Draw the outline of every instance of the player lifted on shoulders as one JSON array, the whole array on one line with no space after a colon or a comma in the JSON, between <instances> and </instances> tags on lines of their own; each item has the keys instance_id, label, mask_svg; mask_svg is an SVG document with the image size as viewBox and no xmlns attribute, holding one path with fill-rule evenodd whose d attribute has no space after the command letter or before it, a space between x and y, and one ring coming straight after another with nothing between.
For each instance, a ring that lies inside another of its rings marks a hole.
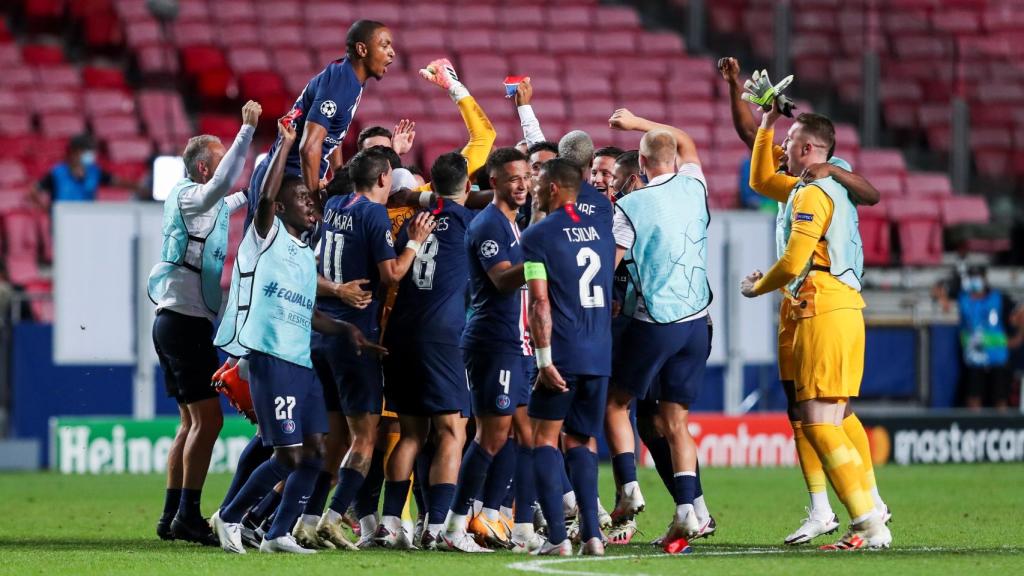
<instances>
[{"instance_id":1,"label":"player lifted on shoulders","mask_svg":"<svg viewBox=\"0 0 1024 576\"><path fill-rule=\"evenodd\" d=\"M863 299L860 294L863 259L856 209L846 189L829 176L806 183L790 178L794 192L783 214L781 244L785 246L781 257L764 276L756 271L743 280L741 292L749 298L785 288L785 297L790 299L790 316L795 322L793 345L795 400L799 411L801 431L824 467L824 472L851 517L850 529L839 542L826 549L887 548L893 537L885 525L889 511L875 494L873 471L869 473L870 455L859 447L863 426L847 423L850 398L858 395L863 369L864 344ZM801 172L826 161L835 145L835 130L830 120L817 114L801 114L788 133L785 151L790 171ZM758 178L764 176L772 127L781 114L775 103L772 110L763 117L752 161L752 184L756 184L753 171L758 169Z\"/></svg>"},{"instance_id":2,"label":"player lifted on shoulders","mask_svg":"<svg viewBox=\"0 0 1024 576\"><path fill-rule=\"evenodd\" d=\"M603 555L604 550L598 518L596 437L601 433L611 365L611 297L615 249L610 223L576 211L578 190L582 180L579 165L562 157L545 162L532 189L548 216L524 232L522 243L530 297L529 320L539 374L528 408L534 428L534 464L538 498L548 522L548 538L536 555L571 555L571 545L565 530L559 476L550 472L568 465L579 507L581 555ZM558 449L564 424L565 463Z\"/></svg>"},{"instance_id":3,"label":"player lifted on shoulders","mask_svg":"<svg viewBox=\"0 0 1024 576\"><path fill-rule=\"evenodd\" d=\"M342 166L341 145L354 117L366 83L371 77L381 81L395 57L390 30L382 23L370 20L358 20L350 27L346 36L346 56L330 63L308 83L296 101L289 115L296 129L298 145L289 151L285 171L286 176L299 176L312 194L318 194L325 186L324 178L328 169L337 170ZM259 191L268 171L270 160L282 143L279 135L264 161L255 167L250 184L250 204L246 222L246 228L254 217Z\"/></svg>"}]
</instances>

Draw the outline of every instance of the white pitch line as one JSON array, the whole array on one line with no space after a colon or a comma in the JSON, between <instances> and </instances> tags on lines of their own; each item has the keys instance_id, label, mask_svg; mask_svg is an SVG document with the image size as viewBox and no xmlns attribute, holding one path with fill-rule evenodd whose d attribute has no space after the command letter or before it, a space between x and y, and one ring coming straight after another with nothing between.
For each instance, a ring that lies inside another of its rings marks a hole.
<instances>
[{"instance_id":1,"label":"white pitch line","mask_svg":"<svg viewBox=\"0 0 1024 576\"><path fill-rule=\"evenodd\" d=\"M581 557L542 559L516 562L506 565L507 568L518 571L545 574L573 576L588 576L601 575L606 573L553 567L558 565L567 564L643 559L644 560L677 558L691 556L691 554L681 555L655 554L634 554L597 557ZM737 556L783 554L799 554L818 553L817 549L808 548L799 550L772 548L751 548L742 550L710 550L693 553L694 557L717 556ZM888 554L909 552L914 553L924 552L933 553L971 551L963 548L930 547L893 548L886 551L868 551ZM633 576L650 576L643 573L633 573ZM996 549L990 551L995 552L1000 551ZM1011 548L1005 551L1015 550Z\"/></svg>"}]
</instances>

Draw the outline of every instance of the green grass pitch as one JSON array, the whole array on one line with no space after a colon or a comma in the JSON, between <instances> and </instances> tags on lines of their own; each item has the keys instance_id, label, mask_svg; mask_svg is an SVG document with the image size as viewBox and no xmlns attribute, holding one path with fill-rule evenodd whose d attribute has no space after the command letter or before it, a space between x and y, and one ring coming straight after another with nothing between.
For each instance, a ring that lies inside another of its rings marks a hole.
<instances>
[{"instance_id":1,"label":"green grass pitch","mask_svg":"<svg viewBox=\"0 0 1024 576\"><path fill-rule=\"evenodd\" d=\"M652 470L640 471L649 508L639 517L643 533L628 547L610 547L605 559L524 557L503 552L489 555L374 550L353 553L329 552L303 557L250 553L243 557L183 543L158 541L153 528L162 504L163 478L156 476L62 476L46 473L0 475L0 574L90 574L245 575L262 574L323 575L356 574L438 576L524 573L585 575L590 574L813 574L870 576L874 574L1024 574L1024 465L881 467L877 472L883 496L894 512L894 549L879 552L823 553L810 548L783 548L779 542L799 524L806 500L801 477L797 469L707 469L702 474L707 500L718 523L718 535L695 544L690 555L667 557L645 543L660 534L672 513L671 501ZM204 495L203 512L212 514L230 479L224 475L210 476ZM602 495L610 502L611 469L602 467ZM833 540L831 535L815 543Z\"/></svg>"}]
</instances>

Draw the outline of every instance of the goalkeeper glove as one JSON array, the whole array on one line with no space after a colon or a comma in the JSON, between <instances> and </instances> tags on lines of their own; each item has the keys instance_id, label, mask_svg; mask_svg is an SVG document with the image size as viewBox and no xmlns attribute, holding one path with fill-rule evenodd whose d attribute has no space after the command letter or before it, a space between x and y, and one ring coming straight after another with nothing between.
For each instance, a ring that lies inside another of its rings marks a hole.
<instances>
[{"instance_id":1,"label":"goalkeeper glove","mask_svg":"<svg viewBox=\"0 0 1024 576\"><path fill-rule=\"evenodd\" d=\"M766 110L770 110L772 102L777 95L781 95L784 90L790 85L793 80L793 76L789 75L777 84L773 86L768 75L766 69L759 72L755 70L751 78L745 82L744 86L746 90L741 96L744 100L757 105Z\"/></svg>"},{"instance_id":2,"label":"goalkeeper glove","mask_svg":"<svg viewBox=\"0 0 1024 576\"><path fill-rule=\"evenodd\" d=\"M423 69L419 71L420 76L446 90L455 103L470 95L465 86L459 81L458 76L451 62L447 58L442 58L431 62Z\"/></svg>"}]
</instances>

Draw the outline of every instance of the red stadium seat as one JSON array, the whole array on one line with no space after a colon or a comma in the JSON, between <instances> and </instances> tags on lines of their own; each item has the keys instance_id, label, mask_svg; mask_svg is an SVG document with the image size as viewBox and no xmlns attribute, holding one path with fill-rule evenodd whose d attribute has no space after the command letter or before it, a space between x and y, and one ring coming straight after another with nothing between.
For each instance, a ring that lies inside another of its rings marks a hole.
<instances>
[{"instance_id":1,"label":"red stadium seat","mask_svg":"<svg viewBox=\"0 0 1024 576\"><path fill-rule=\"evenodd\" d=\"M77 92L71 91L50 91L40 90L33 96L30 104L34 107L35 112L40 115L63 112L69 112L78 111L81 105L80 96Z\"/></svg>"},{"instance_id":2,"label":"red stadium seat","mask_svg":"<svg viewBox=\"0 0 1024 576\"><path fill-rule=\"evenodd\" d=\"M683 37L676 33L670 32L641 32L638 36L638 46L640 54L655 55L667 55L672 56L685 54L685 47Z\"/></svg>"},{"instance_id":3,"label":"red stadium seat","mask_svg":"<svg viewBox=\"0 0 1024 576\"><path fill-rule=\"evenodd\" d=\"M237 74L255 71L263 71L272 69L272 65L265 49L253 47L230 50L228 53L228 61L232 70Z\"/></svg>"},{"instance_id":4,"label":"red stadium seat","mask_svg":"<svg viewBox=\"0 0 1024 576\"><path fill-rule=\"evenodd\" d=\"M485 53L493 51L496 44L495 35L489 30L467 30L450 36L449 41L450 48L457 53Z\"/></svg>"},{"instance_id":5,"label":"red stadium seat","mask_svg":"<svg viewBox=\"0 0 1024 576\"><path fill-rule=\"evenodd\" d=\"M31 68L19 64L15 67L4 69L0 68L0 86L8 88L31 88L37 86L37 79L35 73Z\"/></svg>"},{"instance_id":6,"label":"red stadium seat","mask_svg":"<svg viewBox=\"0 0 1024 576\"><path fill-rule=\"evenodd\" d=\"M591 8L579 6L552 6L548 8L547 27L552 30L580 30L592 28L593 23L593 12Z\"/></svg>"},{"instance_id":7,"label":"red stadium seat","mask_svg":"<svg viewBox=\"0 0 1024 576\"><path fill-rule=\"evenodd\" d=\"M46 66L62 64L65 62L63 51L59 46L37 44L35 45L27 45L22 48L22 58L25 64L36 66Z\"/></svg>"},{"instance_id":8,"label":"red stadium seat","mask_svg":"<svg viewBox=\"0 0 1024 576\"><path fill-rule=\"evenodd\" d=\"M486 53L468 54L461 57L459 67L460 76L464 76L466 80L476 85L487 81L487 87L492 88L505 76L512 72L509 62L504 57Z\"/></svg>"},{"instance_id":9,"label":"red stadium seat","mask_svg":"<svg viewBox=\"0 0 1024 576\"><path fill-rule=\"evenodd\" d=\"M113 162L119 163L128 162L149 162L153 153L153 146L152 142L144 138L118 138L118 139L107 142L107 151L109 159Z\"/></svg>"},{"instance_id":10,"label":"red stadium seat","mask_svg":"<svg viewBox=\"0 0 1024 576\"><path fill-rule=\"evenodd\" d=\"M233 140L240 127L240 121L236 116L232 115L202 114L199 118L199 124L198 129L201 134L210 134L219 137L222 141L229 142Z\"/></svg>"},{"instance_id":11,"label":"red stadium seat","mask_svg":"<svg viewBox=\"0 0 1024 576\"><path fill-rule=\"evenodd\" d=\"M224 53L221 49L213 46L191 46L181 50L181 57L185 73L191 75L195 75L202 72L227 68L227 62L225 58Z\"/></svg>"},{"instance_id":12,"label":"red stadium seat","mask_svg":"<svg viewBox=\"0 0 1024 576\"><path fill-rule=\"evenodd\" d=\"M506 27L511 26L516 28L533 29L531 28L542 29L547 26L548 20L544 12L540 6L530 6L510 5L503 8L499 16L501 23ZM508 35L514 37L521 33L518 29L513 33Z\"/></svg>"},{"instance_id":13,"label":"red stadium seat","mask_svg":"<svg viewBox=\"0 0 1024 576\"><path fill-rule=\"evenodd\" d=\"M86 126L85 117L78 113L54 113L41 116L41 132L45 137L52 138L66 138L75 136L86 132Z\"/></svg>"},{"instance_id":14,"label":"red stadium seat","mask_svg":"<svg viewBox=\"0 0 1024 576\"><path fill-rule=\"evenodd\" d=\"M150 90L143 90L138 93L138 106L142 120L149 134L159 139L189 137L193 131L185 111L181 97L177 92Z\"/></svg>"},{"instance_id":15,"label":"red stadium seat","mask_svg":"<svg viewBox=\"0 0 1024 576\"><path fill-rule=\"evenodd\" d=\"M8 160L0 161L0 187L12 187L20 185L27 182L27 175L24 168L20 162Z\"/></svg>"},{"instance_id":16,"label":"red stadium seat","mask_svg":"<svg viewBox=\"0 0 1024 576\"><path fill-rule=\"evenodd\" d=\"M88 66L82 69L82 79L86 88L110 89L127 90L128 88L123 72L117 68L110 68L102 67Z\"/></svg>"},{"instance_id":17,"label":"red stadium seat","mask_svg":"<svg viewBox=\"0 0 1024 576\"><path fill-rule=\"evenodd\" d=\"M451 19L450 7L442 3L432 3L428 4L414 4L403 8L404 23L407 30L402 35L402 45L404 50L408 35L417 31L416 28L421 27L434 30L436 35L439 30L446 28Z\"/></svg>"},{"instance_id":18,"label":"red stadium seat","mask_svg":"<svg viewBox=\"0 0 1024 576\"><path fill-rule=\"evenodd\" d=\"M888 210L883 195L883 202L873 206L858 206L859 229L863 245L864 263L870 266L888 266L891 261L891 228L888 216Z\"/></svg>"},{"instance_id":19,"label":"red stadium seat","mask_svg":"<svg viewBox=\"0 0 1024 576\"><path fill-rule=\"evenodd\" d=\"M127 45L132 48L139 48L147 46L155 46L163 44L164 40L164 36L158 24L153 19L133 22L126 22L124 30L125 41Z\"/></svg>"},{"instance_id":20,"label":"red stadium seat","mask_svg":"<svg viewBox=\"0 0 1024 576\"><path fill-rule=\"evenodd\" d=\"M553 54L563 55L578 54L588 54L590 49L589 35L587 33L571 29L558 32L547 32L545 39L545 44L549 52Z\"/></svg>"},{"instance_id":21,"label":"red stadium seat","mask_svg":"<svg viewBox=\"0 0 1024 576\"><path fill-rule=\"evenodd\" d=\"M263 1L254 3L256 10L256 15L258 19L265 23L274 25L300 23L303 18L303 12L300 3L296 1L282 0L273 0L271 1Z\"/></svg>"},{"instance_id":22,"label":"red stadium seat","mask_svg":"<svg viewBox=\"0 0 1024 576\"><path fill-rule=\"evenodd\" d=\"M633 30L638 29L642 26L640 20L637 10L631 7L623 6L600 6L595 9L593 18L597 28L607 30Z\"/></svg>"},{"instance_id":23,"label":"red stadium seat","mask_svg":"<svg viewBox=\"0 0 1024 576\"><path fill-rule=\"evenodd\" d=\"M39 84L58 89L69 89L78 90L82 85L82 78L78 68L65 64L60 64L34 68L35 73Z\"/></svg>"},{"instance_id":24,"label":"red stadium seat","mask_svg":"<svg viewBox=\"0 0 1024 576\"><path fill-rule=\"evenodd\" d=\"M452 12L452 28L456 30L465 31L475 28L497 28L499 23L497 10L494 6L476 5L468 5L459 7Z\"/></svg>"},{"instance_id":25,"label":"red stadium seat","mask_svg":"<svg viewBox=\"0 0 1024 576\"><path fill-rule=\"evenodd\" d=\"M572 100L591 97L595 98L602 97L609 97L612 93L612 86L610 81L606 77L590 75L575 75L567 77L565 86L566 92Z\"/></svg>"},{"instance_id":26,"label":"red stadium seat","mask_svg":"<svg viewBox=\"0 0 1024 576\"><path fill-rule=\"evenodd\" d=\"M956 196L942 199L942 222L945 227L966 224L988 224L990 217L988 206L984 198L979 196Z\"/></svg>"},{"instance_id":27,"label":"red stadium seat","mask_svg":"<svg viewBox=\"0 0 1024 576\"><path fill-rule=\"evenodd\" d=\"M212 12L212 16L217 19L223 24L231 24L247 22L255 22L256 18L256 10L254 4L249 0L222 0L217 2L216 9Z\"/></svg>"},{"instance_id":28,"label":"red stadium seat","mask_svg":"<svg viewBox=\"0 0 1024 576\"><path fill-rule=\"evenodd\" d=\"M211 25L204 20L194 21L183 20L180 16L173 27L170 37L178 47L193 46L202 46L217 43L217 33Z\"/></svg>"},{"instance_id":29,"label":"red stadium seat","mask_svg":"<svg viewBox=\"0 0 1024 576\"><path fill-rule=\"evenodd\" d=\"M84 110L88 115L93 116L134 113L135 111L135 103L132 97L127 93L117 90L92 90L86 92L84 96Z\"/></svg>"},{"instance_id":30,"label":"red stadium seat","mask_svg":"<svg viewBox=\"0 0 1024 576\"><path fill-rule=\"evenodd\" d=\"M614 81L615 93L623 103L628 103L632 99L648 99L652 98L659 99L663 96L663 89L661 81L655 78L643 78L637 79L615 76Z\"/></svg>"},{"instance_id":31,"label":"red stadium seat","mask_svg":"<svg viewBox=\"0 0 1024 576\"><path fill-rule=\"evenodd\" d=\"M891 219L897 223L901 249L901 262L906 265L935 265L941 263L942 251L942 231L939 219L940 215L939 204L933 200L907 199L905 200L895 200L889 203L889 214Z\"/></svg>"},{"instance_id":32,"label":"red stadium seat","mask_svg":"<svg viewBox=\"0 0 1024 576\"><path fill-rule=\"evenodd\" d=\"M442 30L427 28L419 29L418 28L404 32L401 38L401 46L403 51L408 51L412 54L415 54L422 50L445 50L447 46L447 37Z\"/></svg>"},{"instance_id":33,"label":"red stadium seat","mask_svg":"<svg viewBox=\"0 0 1024 576\"><path fill-rule=\"evenodd\" d=\"M906 170L905 162L902 155L899 151L888 149L869 149L865 148L860 151L857 170L866 174L903 174Z\"/></svg>"},{"instance_id":34,"label":"red stadium seat","mask_svg":"<svg viewBox=\"0 0 1024 576\"><path fill-rule=\"evenodd\" d=\"M305 46L305 39L304 30L299 24L291 25L281 25L276 23L271 26L264 25L262 39L262 43L271 49L290 48L301 48Z\"/></svg>"},{"instance_id":35,"label":"red stadium seat","mask_svg":"<svg viewBox=\"0 0 1024 576\"><path fill-rule=\"evenodd\" d=\"M637 40L636 35L633 31L625 30L618 30L601 33L598 40L594 42L594 53L599 55L614 56L622 54L633 54L637 52Z\"/></svg>"},{"instance_id":36,"label":"red stadium seat","mask_svg":"<svg viewBox=\"0 0 1024 576\"><path fill-rule=\"evenodd\" d=\"M218 32L219 40L221 44L234 48L253 47L260 46L263 41L263 37L258 26L251 22L245 22L226 25L220 28Z\"/></svg>"},{"instance_id":37,"label":"red stadium seat","mask_svg":"<svg viewBox=\"0 0 1024 576\"><path fill-rule=\"evenodd\" d=\"M155 45L141 48L135 51L135 54L140 70L143 74L156 76L163 75L172 75L177 74L179 67L177 53L172 47Z\"/></svg>"},{"instance_id":38,"label":"red stadium seat","mask_svg":"<svg viewBox=\"0 0 1024 576\"><path fill-rule=\"evenodd\" d=\"M924 196L952 196L952 188L948 176L942 173L914 172L910 172L906 174L906 191L909 196L919 197Z\"/></svg>"},{"instance_id":39,"label":"red stadium seat","mask_svg":"<svg viewBox=\"0 0 1024 576\"><path fill-rule=\"evenodd\" d=\"M123 114L93 118L90 123L92 128L91 132L101 141L108 141L112 139L123 137L134 137L140 135L140 131L139 122L137 116L133 114Z\"/></svg>"}]
</instances>

